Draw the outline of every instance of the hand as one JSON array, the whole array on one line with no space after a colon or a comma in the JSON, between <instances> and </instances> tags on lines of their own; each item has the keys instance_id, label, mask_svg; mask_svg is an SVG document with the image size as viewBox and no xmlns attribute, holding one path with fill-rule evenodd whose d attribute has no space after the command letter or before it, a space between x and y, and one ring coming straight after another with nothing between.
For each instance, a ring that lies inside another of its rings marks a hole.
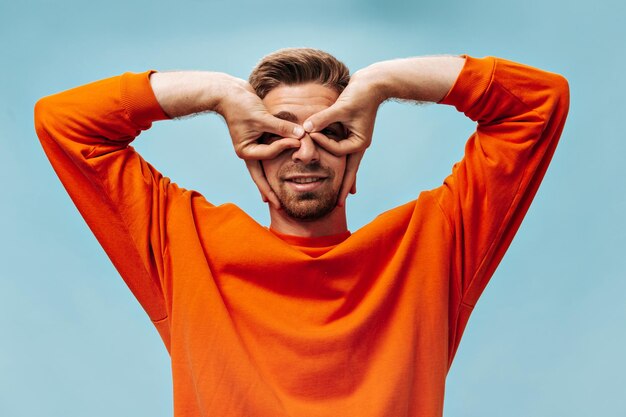
<instances>
[{"instance_id":1,"label":"hand","mask_svg":"<svg viewBox=\"0 0 626 417\"><path fill-rule=\"evenodd\" d=\"M356 194L356 174L365 151L371 143L376 115L378 108L385 98L376 81L375 72L368 67L353 74L348 85L332 106L313 115L304 122L303 127L318 144L335 155L348 155L342 188L340 191L337 206L344 206L348 193ZM349 132L345 139L338 141L329 138L320 132L329 125L340 121Z\"/></svg>"},{"instance_id":2,"label":"hand","mask_svg":"<svg viewBox=\"0 0 626 417\"><path fill-rule=\"evenodd\" d=\"M252 178L261 193L264 202L268 202L276 208L280 208L280 202L272 190L266 178L259 161L263 159L271 159L287 149L300 147L300 139L304 134L304 129L297 124L277 118L270 114L252 88L246 81L231 76L224 87L224 93L215 109L226 120L236 154L244 160ZM282 138L269 144L260 144L257 140L266 132L278 135Z\"/></svg>"}]
</instances>

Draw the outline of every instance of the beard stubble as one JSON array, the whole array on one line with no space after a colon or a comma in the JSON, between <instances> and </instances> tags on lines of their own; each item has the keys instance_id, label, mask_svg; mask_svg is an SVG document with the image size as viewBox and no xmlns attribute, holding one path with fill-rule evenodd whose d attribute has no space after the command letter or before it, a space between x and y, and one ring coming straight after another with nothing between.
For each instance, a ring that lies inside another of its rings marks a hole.
<instances>
[{"instance_id":1,"label":"beard stubble","mask_svg":"<svg viewBox=\"0 0 626 417\"><path fill-rule=\"evenodd\" d=\"M299 174L318 174L324 178L322 186L318 190L307 192L296 192L289 190L285 183L285 181L281 179L280 190L274 190L286 214L295 219L302 221L312 221L320 219L329 214L336 206L340 187L333 187L333 182L335 175L333 171L326 167L321 166L320 162L314 162L303 166L296 164L283 167L279 173L279 178L284 178L288 175Z\"/></svg>"}]
</instances>

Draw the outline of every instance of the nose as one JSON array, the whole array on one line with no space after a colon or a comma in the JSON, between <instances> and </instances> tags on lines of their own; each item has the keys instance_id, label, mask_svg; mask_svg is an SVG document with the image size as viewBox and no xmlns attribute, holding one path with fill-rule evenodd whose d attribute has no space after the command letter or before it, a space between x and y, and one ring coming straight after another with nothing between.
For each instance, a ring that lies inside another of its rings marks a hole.
<instances>
[{"instance_id":1,"label":"nose","mask_svg":"<svg viewBox=\"0 0 626 417\"><path fill-rule=\"evenodd\" d=\"M319 161L319 150L317 145L315 141L307 134L300 139L300 147L293 152L292 157L293 162L300 162L304 164L307 164L311 162Z\"/></svg>"}]
</instances>

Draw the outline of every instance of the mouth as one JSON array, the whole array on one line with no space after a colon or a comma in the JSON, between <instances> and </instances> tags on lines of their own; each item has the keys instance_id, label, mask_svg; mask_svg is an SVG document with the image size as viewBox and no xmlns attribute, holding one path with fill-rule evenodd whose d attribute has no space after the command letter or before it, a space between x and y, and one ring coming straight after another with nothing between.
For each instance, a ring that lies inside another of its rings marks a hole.
<instances>
[{"instance_id":1,"label":"mouth","mask_svg":"<svg viewBox=\"0 0 626 417\"><path fill-rule=\"evenodd\" d=\"M309 192L314 190L321 186L328 177L323 176L305 175L295 175L282 179L292 190L300 192Z\"/></svg>"},{"instance_id":2,"label":"mouth","mask_svg":"<svg viewBox=\"0 0 626 417\"><path fill-rule=\"evenodd\" d=\"M284 180L287 181L293 182L297 184L304 184L313 183L325 179L325 177L295 177L291 178L288 178Z\"/></svg>"}]
</instances>

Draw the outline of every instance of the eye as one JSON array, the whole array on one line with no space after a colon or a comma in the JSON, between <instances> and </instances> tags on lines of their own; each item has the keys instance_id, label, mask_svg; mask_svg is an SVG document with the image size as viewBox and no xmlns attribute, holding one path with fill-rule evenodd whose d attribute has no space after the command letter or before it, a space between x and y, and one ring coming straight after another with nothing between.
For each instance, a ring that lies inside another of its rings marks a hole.
<instances>
[{"instance_id":1,"label":"eye","mask_svg":"<svg viewBox=\"0 0 626 417\"><path fill-rule=\"evenodd\" d=\"M279 135L267 132L266 131L257 141L258 143L263 144L269 145L278 140L282 139L283 138Z\"/></svg>"},{"instance_id":2,"label":"eye","mask_svg":"<svg viewBox=\"0 0 626 417\"><path fill-rule=\"evenodd\" d=\"M345 139L347 136L345 129L341 126L332 125L322 130L323 131L320 132L329 138L338 141Z\"/></svg>"}]
</instances>

